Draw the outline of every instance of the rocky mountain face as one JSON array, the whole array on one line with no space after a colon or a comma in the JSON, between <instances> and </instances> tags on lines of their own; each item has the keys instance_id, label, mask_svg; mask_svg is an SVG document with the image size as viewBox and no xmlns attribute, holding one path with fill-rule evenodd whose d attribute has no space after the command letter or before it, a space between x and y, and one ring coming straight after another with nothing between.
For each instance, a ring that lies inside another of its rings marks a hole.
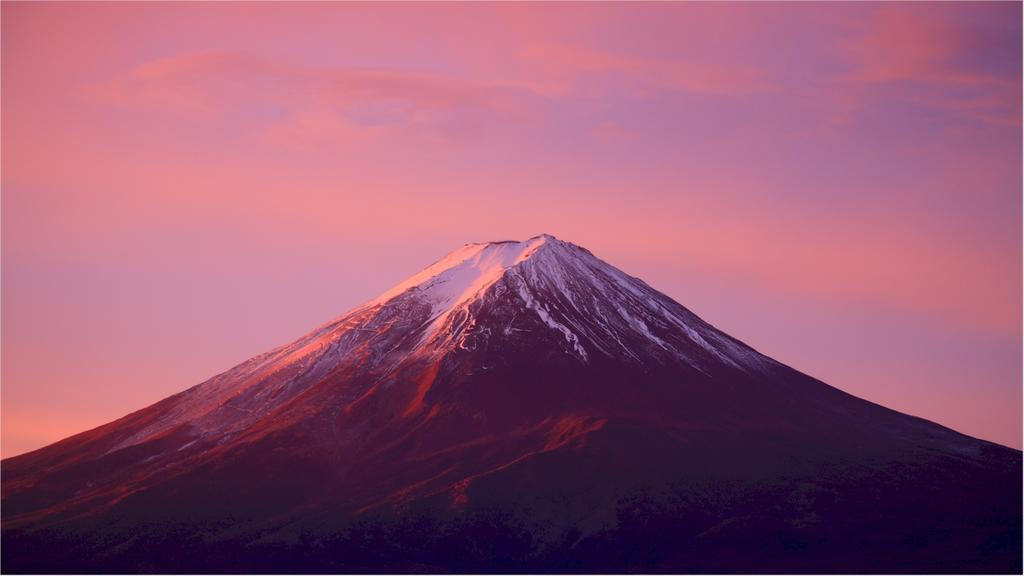
<instances>
[{"instance_id":1,"label":"rocky mountain face","mask_svg":"<svg viewBox=\"0 0 1024 576\"><path fill-rule=\"evenodd\" d=\"M114 422L2 462L2 569L7 572L521 572L1021 572L1021 453L858 399L768 358L711 326L680 304L574 245L543 234L525 241L466 245L377 298L301 338Z\"/></svg>"}]
</instances>

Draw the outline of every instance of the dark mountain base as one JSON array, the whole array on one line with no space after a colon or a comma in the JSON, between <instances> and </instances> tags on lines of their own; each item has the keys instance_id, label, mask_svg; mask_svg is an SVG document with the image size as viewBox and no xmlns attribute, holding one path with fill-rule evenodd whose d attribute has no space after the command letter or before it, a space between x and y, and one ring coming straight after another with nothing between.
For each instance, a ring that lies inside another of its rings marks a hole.
<instances>
[{"instance_id":1,"label":"dark mountain base","mask_svg":"<svg viewBox=\"0 0 1024 576\"><path fill-rule=\"evenodd\" d=\"M430 573L435 572L530 573L1021 573L1020 454L998 448L990 456L1003 461L983 469L966 469L961 463L945 459L921 466L885 469L841 469L832 474L753 484L733 478L646 488L618 501L611 525L585 534L575 527L561 528L558 523L578 501L554 501L555 493L529 503L508 500L515 487L496 482L478 487L472 499L480 504L459 509L442 496L393 512L365 515L353 523L332 525L326 512L318 526L304 525L231 539L204 539L201 534L230 534L231 526L154 521L148 525L117 526L115 518L105 527L84 522L61 529L4 534L2 556L4 573Z\"/></svg>"}]
</instances>

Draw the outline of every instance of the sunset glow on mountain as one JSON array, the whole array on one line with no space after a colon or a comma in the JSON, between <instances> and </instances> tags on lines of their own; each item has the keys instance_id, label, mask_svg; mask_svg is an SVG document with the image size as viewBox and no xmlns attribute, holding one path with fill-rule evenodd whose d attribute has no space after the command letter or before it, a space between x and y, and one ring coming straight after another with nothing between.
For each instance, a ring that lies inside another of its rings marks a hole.
<instances>
[{"instance_id":1,"label":"sunset glow on mountain","mask_svg":"<svg viewBox=\"0 0 1024 576\"><path fill-rule=\"evenodd\" d=\"M249 565L139 563L138 549L176 555L192 541L162 547L163 532L116 559L104 549L58 547L38 531L133 534L147 514L228 543L208 558L229 557L254 542L293 543L305 537L368 555L343 566L317 555L309 571L389 569L351 535L370 512L403 552L421 533L386 516L412 511L449 528L429 531L438 547L480 529L479 518L538 499L548 502L522 521L554 526L549 533L498 522L486 538L523 544L503 551L517 569L583 571L600 557L622 569L826 571L841 557L853 571L925 571L955 560L961 572L1019 566L1020 549L1005 546L1005 524L1020 517L984 514L1021 493L978 496L965 530L957 500L1018 475L1022 438L1022 4L1018 2L555 2L375 3L353 2L3 2L0 41L2 332L0 454L3 458L5 548L18 551L18 567L144 571L253 568ZM914 510L886 536L903 542L927 525L938 543L914 556L879 539L864 542L874 557L830 546L879 521L859 508L890 488L893 508ZM631 548L654 525L672 534L712 534L704 564L677 550L633 563ZM395 569L486 570L496 556L466 557L463 565L432 549L410 552ZM806 558L752 548L735 565L724 550L760 530L779 530L778 551L800 543ZM649 510L714 509L700 516L628 516L621 506L638 492ZM250 476L321 499L291 499L235 485ZM203 509L243 519L232 537L215 532L223 518ZM235 495L221 503L204 501L207 483ZM291 460L292 453L311 479L288 478ZM932 506L909 487L917 485L948 504ZM677 457L710 464L701 466L657 467ZM307 512L321 505L338 514L331 522ZM610 461L629 461L644 472L624 473ZM274 548L261 558L290 567Z\"/></svg>"}]
</instances>

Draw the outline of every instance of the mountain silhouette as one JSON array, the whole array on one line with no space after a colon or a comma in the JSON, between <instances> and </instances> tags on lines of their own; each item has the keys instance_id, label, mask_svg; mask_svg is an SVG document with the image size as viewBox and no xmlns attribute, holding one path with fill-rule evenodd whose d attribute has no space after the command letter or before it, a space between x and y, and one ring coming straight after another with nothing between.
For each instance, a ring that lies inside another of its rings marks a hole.
<instances>
[{"instance_id":1,"label":"mountain silhouette","mask_svg":"<svg viewBox=\"0 0 1024 576\"><path fill-rule=\"evenodd\" d=\"M563 572L1021 572L1021 453L861 400L769 358L705 322L679 303L574 245L543 234L528 240L465 245L384 294L282 347L257 356L209 380L111 423L2 462L2 567L5 572Z\"/></svg>"}]
</instances>

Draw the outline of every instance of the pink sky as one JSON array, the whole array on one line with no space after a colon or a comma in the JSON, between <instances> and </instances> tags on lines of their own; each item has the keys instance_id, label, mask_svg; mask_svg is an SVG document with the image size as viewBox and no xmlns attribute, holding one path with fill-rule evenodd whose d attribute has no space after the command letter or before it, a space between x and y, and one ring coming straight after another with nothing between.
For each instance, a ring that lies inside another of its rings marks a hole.
<instances>
[{"instance_id":1,"label":"pink sky","mask_svg":"<svg viewBox=\"0 0 1024 576\"><path fill-rule=\"evenodd\" d=\"M173 394L298 335L376 295L463 243L550 233L583 246L671 296L713 324L775 358L853 394L1006 445L1021 447L1021 4L755 3L630 4L4 3L2 17L2 454L11 456L97 425Z\"/></svg>"}]
</instances>

